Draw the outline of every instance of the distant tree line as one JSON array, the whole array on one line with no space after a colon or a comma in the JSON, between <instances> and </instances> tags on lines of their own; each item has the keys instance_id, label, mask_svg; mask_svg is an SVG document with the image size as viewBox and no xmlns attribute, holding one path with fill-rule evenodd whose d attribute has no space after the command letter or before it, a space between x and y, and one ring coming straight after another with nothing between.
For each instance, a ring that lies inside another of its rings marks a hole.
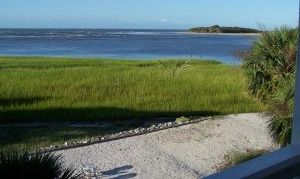
<instances>
[{"instance_id":1,"label":"distant tree line","mask_svg":"<svg viewBox=\"0 0 300 179\"><path fill-rule=\"evenodd\" d=\"M213 25L215 26L205 27L199 27L191 28L190 30L191 32L204 33L259 33L262 32L256 29L247 28L237 27L222 27L218 25Z\"/></svg>"}]
</instances>

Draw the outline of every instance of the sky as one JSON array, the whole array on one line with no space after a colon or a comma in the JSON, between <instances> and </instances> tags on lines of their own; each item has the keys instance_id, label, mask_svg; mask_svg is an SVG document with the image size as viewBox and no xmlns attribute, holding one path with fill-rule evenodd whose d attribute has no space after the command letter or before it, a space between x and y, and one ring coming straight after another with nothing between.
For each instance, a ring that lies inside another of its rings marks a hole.
<instances>
[{"instance_id":1,"label":"sky","mask_svg":"<svg viewBox=\"0 0 300 179\"><path fill-rule=\"evenodd\" d=\"M208 26L217 24L223 26L238 26L256 28L263 26L268 28L272 28L282 26L296 26L298 23L298 0L0 0L0 28L113 28L136 29L186 29L197 26Z\"/></svg>"}]
</instances>

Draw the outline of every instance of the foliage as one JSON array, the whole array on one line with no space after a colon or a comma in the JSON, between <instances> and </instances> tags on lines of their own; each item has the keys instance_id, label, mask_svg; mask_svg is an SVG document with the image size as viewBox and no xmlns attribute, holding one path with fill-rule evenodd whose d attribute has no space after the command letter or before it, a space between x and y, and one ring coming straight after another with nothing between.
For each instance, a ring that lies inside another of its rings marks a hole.
<instances>
[{"instance_id":1,"label":"foliage","mask_svg":"<svg viewBox=\"0 0 300 179\"><path fill-rule=\"evenodd\" d=\"M269 32L267 31L263 33L259 41L255 43L253 47L252 52L245 57L243 62L243 66L246 71L246 75L250 81L249 85L249 89L252 94L256 95L261 98L271 97L277 89L278 84L284 80L288 77L294 74L295 68L296 57L296 53L297 31L294 29L285 28L281 28Z\"/></svg>"},{"instance_id":2,"label":"foliage","mask_svg":"<svg viewBox=\"0 0 300 179\"><path fill-rule=\"evenodd\" d=\"M168 69L158 61L151 60L143 61L133 60L77 59L29 57L0 57L0 123L71 122L126 123L130 120L148 118L163 117L196 116L220 115L233 113L256 112L263 110L263 106L246 95L246 86L240 67L226 65L213 61L192 60L188 62L177 60L163 60L163 64L168 65ZM179 75L173 77L174 67Z\"/></svg>"},{"instance_id":3,"label":"foliage","mask_svg":"<svg viewBox=\"0 0 300 179\"><path fill-rule=\"evenodd\" d=\"M191 61L187 59L185 60L175 60L173 64L172 62L170 67L170 63L167 61L165 61L159 60L159 63L163 65L166 69L169 69L173 71L173 77L175 77L175 76L180 74L181 73L183 69L190 67L192 66L188 63Z\"/></svg>"},{"instance_id":4,"label":"foliage","mask_svg":"<svg viewBox=\"0 0 300 179\"><path fill-rule=\"evenodd\" d=\"M289 142L290 138L294 91L294 90L296 55L296 46L298 33L296 29L291 29L286 27L282 27L273 31L267 31L263 32L261 37L258 41L254 43L252 51L244 56L243 63L243 68L249 83L248 88L251 93L269 105L270 113L274 118L270 121L270 128L274 137L280 144L285 145Z\"/></svg>"},{"instance_id":5,"label":"foliage","mask_svg":"<svg viewBox=\"0 0 300 179\"><path fill-rule=\"evenodd\" d=\"M271 128L272 135L277 142L282 145L286 145L289 144L291 140L292 124L293 105L294 99L295 75L292 75L288 78L287 78L280 83L276 92L272 97L272 99L270 107L270 112L272 113L273 117L270 122L269 125L270 130Z\"/></svg>"},{"instance_id":6,"label":"foliage","mask_svg":"<svg viewBox=\"0 0 300 179\"><path fill-rule=\"evenodd\" d=\"M190 29L191 32L204 33L258 33L261 31L254 29L249 28L235 27L221 27L218 25L212 25L214 26L206 27L195 27Z\"/></svg>"},{"instance_id":7,"label":"foliage","mask_svg":"<svg viewBox=\"0 0 300 179\"><path fill-rule=\"evenodd\" d=\"M273 117L269 124L269 128L270 128L273 138L280 144L284 146L289 144L291 140L292 124L292 117L280 117L274 116L276 117Z\"/></svg>"},{"instance_id":8,"label":"foliage","mask_svg":"<svg viewBox=\"0 0 300 179\"><path fill-rule=\"evenodd\" d=\"M60 144L71 141L109 134L130 128L135 121L142 121L146 118L155 120L156 117L200 116L223 115L227 114L264 111L265 107L259 102L253 100L246 94L247 88L240 67L222 64L216 61L200 60L130 60L85 59L50 58L42 57L0 57L0 123L8 125L0 127L0 148L17 147L27 147L31 149ZM80 127L68 126L77 122L81 124L96 124L100 126ZM27 124L16 127L20 123Z\"/></svg>"},{"instance_id":9,"label":"foliage","mask_svg":"<svg viewBox=\"0 0 300 179\"><path fill-rule=\"evenodd\" d=\"M34 178L41 179L39 178L48 179L73 179L82 178L82 175L70 167L65 169L62 162L62 156L56 156L50 153L42 154L31 154L26 151L16 150L12 149L10 150L0 151L0 169L1 177L6 178L13 178L17 179L20 178L36 179Z\"/></svg>"},{"instance_id":10,"label":"foliage","mask_svg":"<svg viewBox=\"0 0 300 179\"><path fill-rule=\"evenodd\" d=\"M179 117L181 118L176 118L175 122L178 123L183 123L191 121L192 120L186 117Z\"/></svg>"},{"instance_id":11,"label":"foliage","mask_svg":"<svg viewBox=\"0 0 300 179\"><path fill-rule=\"evenodd\" d=\"M251 151L243 152L233 152L225 156L226 164L219 169L222 170L226 168L229 168L238 164L240 164L246 162L250 160L258 157L261 156L267 152L264 150L249 150Z\"/></svg>"}]
</instances>

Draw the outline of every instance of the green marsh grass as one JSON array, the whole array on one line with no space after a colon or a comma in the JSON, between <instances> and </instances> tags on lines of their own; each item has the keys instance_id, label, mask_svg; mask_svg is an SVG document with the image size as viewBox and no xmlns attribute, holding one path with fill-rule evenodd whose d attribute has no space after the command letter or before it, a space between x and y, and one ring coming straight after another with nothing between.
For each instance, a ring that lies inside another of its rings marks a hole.
<instances>
[{"instance_id":1,"label":"green marsh grass","mask_svg":"<svg viewBox=\"0 0 300 179\"><path fill-rule=\"evenodd\" d=\"M87 123L91 122L104 123L128 123L135 120L151 119L155 120L155 117L171 117L194 116L222 115L235 113L258 112L264 110L264 106L247 95L247 85L243 77L241 67L227 65L214 61L206 61L198 60L188 62L181 60L125 60L91 59L54 58L34 57L0 57L0 124L27 123L50 123L58 125L69 122L76 122ZM14 140L14 136L9 139L1 139L1 146L21 144L25 146L27 141L29 145L49 144L55 140L60 141L83 137L83 135L74 135L68 138L68 134L53 133L49 132L41 137L36 137L41 129L32 130L38 132L30 132L26 129L18 130L8 127L1 131L1 137L13 132L22 139ZM83 132L84 136L90 137L104 132L96 129L96 133ZM67 133L77 130L68 128ZM28 138L22 140L23 133Z\"/></svg>"},{"instance_id":2,"label":"green marsh grass","mask_svg":"<svg viewBox=\"0 0 300 179\"><path fill-rule=\"evenodd\" d=\"M262 110L262 106L249 98L246 94L246 85L239 67L226 65L213 61L190 61L190 67L183 69L178 75L173 75L173 66L179 61L125 61L98 59L83 59L11 57L1 57L0 62L0 123L25 122L56 122L75 121L79 122L113 120L124 120L136 118L191 115L206 115L253 112Z\"/></svg>"}]
</instances>

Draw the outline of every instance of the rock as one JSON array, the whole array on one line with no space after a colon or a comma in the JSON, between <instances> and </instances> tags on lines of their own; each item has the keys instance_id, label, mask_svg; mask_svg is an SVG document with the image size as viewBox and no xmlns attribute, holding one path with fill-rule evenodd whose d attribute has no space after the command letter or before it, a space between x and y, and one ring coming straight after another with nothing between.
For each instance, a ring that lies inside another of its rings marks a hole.
<instances>
[{"instance_id":1,"label":"rock","mask_svg":"<svg viewBox=\"0 0 300 179\"><path fill-rule=\"evenodd\" d=\"M136 132L134 130L131 130L127 132L131 134Z\"/></svg>"},{"instance_id":2,"label":"rock","mask_svg":"<svg viewBox=\"0 0 300 179\"><path fill-rule=\"evenodd\" d=\"M125 131L121 133L122 136L126 135L126 131Z\"/></svg>"},{"instance_id":3,"label":"rock","mask_svg":"<svg viewBox=\"0 0 300 179\"><path fill-rule=\"evenodd\" d=\"M96 167L92 165L84 165L82 168L83 171L86 176L86 177L90 178L93 177L97 177L97 173L98 175Z\"/></svg>"},{"instance_id":4,"label":"rock","mask_svg":"<svg viewBox=\"0 0 300 179\"><path fill-rule=\"evenodd\" d=\"M163 128L168 127L168 123L165 123L163 124L162 125Z\"/></svg>"},{"instance_id":5,"label":"rock","mask_svg":"<svg viewBox=\"0 0 300 179\"><path fill-rule=\"evenodd\" d=\"M158 127L154 124L148 129L153 130L157 128Z\"/></svg>"},{"instance_id":6,"label":"rock","mask_svg":"<svg viewBox=\"0 0 300 179\"><path fill-rule=\"evenodd\" d=\"M64 146L68 146L68 142L66 142L65 141Z\"/></svg>"},{"instance_id":7,"label":"rock","mask_svg":"<svg viewBox=\"0 0 300 179\"><path fill-rule=\"evenodd\" d=\"M163 124L157 124L156 128L158 128L158 129L163 127Z\"/></svg>"}]
</instances>

